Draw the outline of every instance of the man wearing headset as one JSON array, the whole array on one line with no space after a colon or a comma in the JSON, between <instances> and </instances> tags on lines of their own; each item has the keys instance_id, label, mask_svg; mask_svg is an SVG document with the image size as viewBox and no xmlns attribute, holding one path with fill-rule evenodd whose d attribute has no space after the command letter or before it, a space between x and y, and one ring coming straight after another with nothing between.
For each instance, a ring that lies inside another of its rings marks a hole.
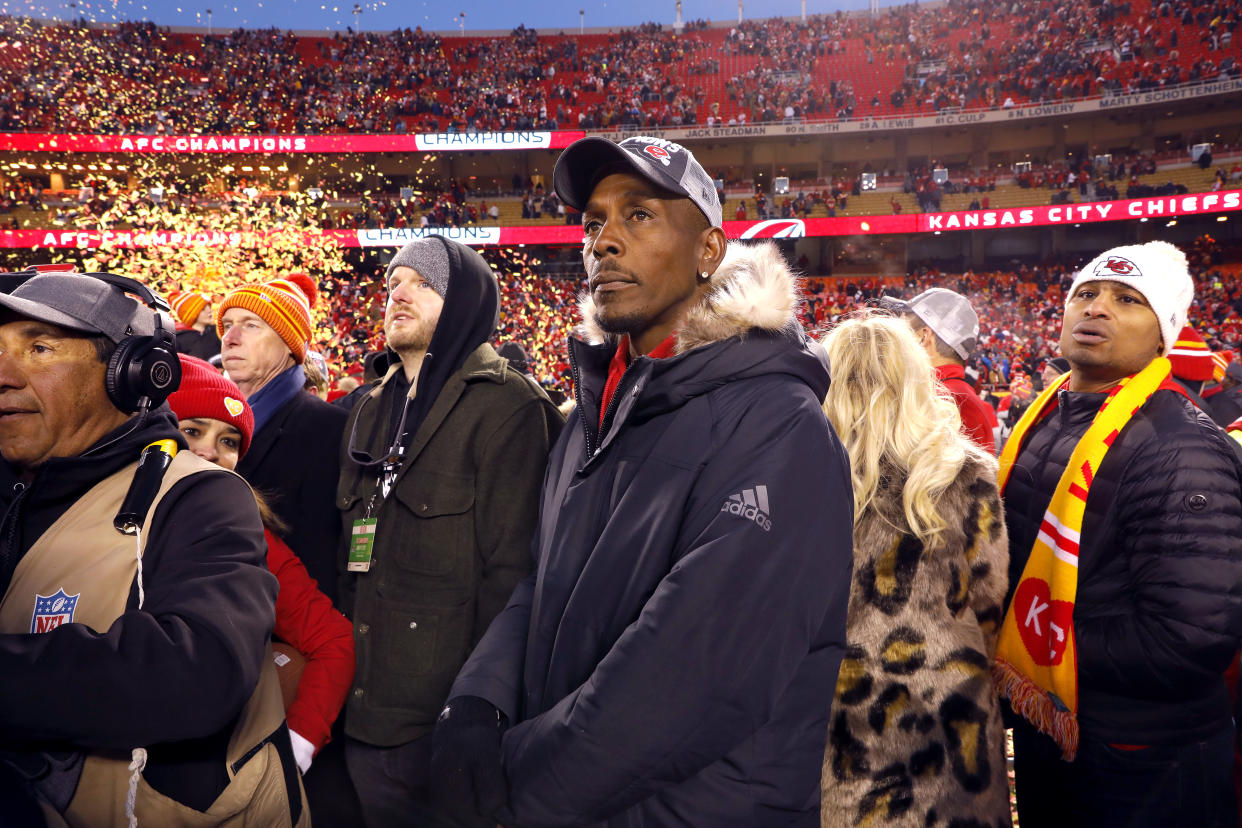
<instances>
[{"instance_id":1,"label":"man wearing headset","mask_svg":"<svg viewBox=\"0 0 1242 828\"><path fill-rule=\"evenodd\" d=\"M387 301L383 323L390 365L355 407L345 431L338 500L350 546L341 603L354 624L358 664L354 686L347 699L345 756L369 828L403 825L438 826L446 824L429 807L426 787L432 730L457 671L531 565L530 544L535 525L539 488L550 447L563 421L544 393L491 348L499 310L499 289L488 263L469 247L433 236L409 243L394 256L386 272Z\"/></svg>"},{"instance_id":2,"label":"man wearing headset","mask_svg":"<svg viewBox=\"0 0 1242 828\"><path fill-rule=\"evenodd\" d=\"M268 648L274 615L275 579L265 570L262 526L246 483L187 452L172 413L161 403L180 380L171 327L128 294L137 294L154 308L162 303L139 283L109 274L37 275L0 299L0 588L0 796L5 824L116 826L135 816L143 825L185 825L190 811L253 814L254 824L296 825L308 822Z\"/></svg>"}]
</instances>

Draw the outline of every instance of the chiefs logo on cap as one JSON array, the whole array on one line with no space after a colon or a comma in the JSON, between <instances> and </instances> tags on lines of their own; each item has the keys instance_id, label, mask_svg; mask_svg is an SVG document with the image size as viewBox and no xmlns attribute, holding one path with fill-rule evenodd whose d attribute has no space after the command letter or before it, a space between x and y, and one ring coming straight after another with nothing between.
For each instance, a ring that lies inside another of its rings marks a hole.
<instances>
[{"instance_id":1,"label":"chiefs logo on cap","mask_svg":"<svg viewBox=\"0 0 1242 828\"><path fill-rule=\"evenodd\" d=\"M1095 271L1095 275L1135 276L1142 276L1141 272L1137 266L1131 261L1125 258L1116 256L1110 256L1096 267Z\"/></svg>"},{"instance_id":2,"label":"chiefs logo on cap","mask_svg":"<svg viewBox=\"0 0 1242 828\"><path fill-rule=\"evenodd\" d=\"M235 417L240 415L243 410L243 406L242 402L234 398L225 395L223 402L226 409L231 415Z\"/></svg>"},{"instance_id":3,"label":"chiefs logo on cap","mask_svg":"<svg viewBox=\"0 0 1242 828\"><path fill-rule=\"evenodd\" d=\"M663 165L668 166L671 164L671 157L667 150L661 147L654 145L646 145L643 150L646 153L660 161Z\"/></svg>"}]
</instances>

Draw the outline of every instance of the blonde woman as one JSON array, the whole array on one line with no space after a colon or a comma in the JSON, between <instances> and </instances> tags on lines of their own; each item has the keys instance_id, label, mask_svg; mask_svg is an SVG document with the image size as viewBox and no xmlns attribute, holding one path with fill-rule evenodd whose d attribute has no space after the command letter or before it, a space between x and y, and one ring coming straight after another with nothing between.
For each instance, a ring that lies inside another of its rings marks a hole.
<instances>
[{"instance_id":1,"label":"blonde woman","mask_svg":"<svg viewBox=\"0 0 1242 828\"><path fill-rule=\"evenodd\" d=\"M821 826L843 826L1010 825L1002 724L990 674L1007 582L1007 540L996 481L996 461L962 434L959 414L951 399L938 390L931 363L904 320L876 314L848 319L830 332L824 342L832 367L832 383L824 403L825 413L849 451L854 495L854 567L847 626L847 648L833 701L822 779Z\"/></svg>"}]
</instances>

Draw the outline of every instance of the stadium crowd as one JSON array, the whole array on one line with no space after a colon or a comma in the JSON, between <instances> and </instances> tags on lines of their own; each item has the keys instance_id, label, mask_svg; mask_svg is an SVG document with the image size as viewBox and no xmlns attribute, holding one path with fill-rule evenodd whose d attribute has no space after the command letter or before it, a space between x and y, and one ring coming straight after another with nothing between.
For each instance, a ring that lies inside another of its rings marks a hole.
<instances>
[{"instance_id":1,"label":"stadium crowd","mask_svg":"<svg viewBox=\"0 0 1242 828\"><path fill-rule=\"evenodd\" d=\"M968 107L1002 107L1106 94L1118 94L1239 75L1240 44L1232 36L1240 15L1234 6L1189 0L1059 5L1040 0L952 0L931 10L914 5L890 8L877 15L812 15L805 20L751 20L725 30L692 23L681 33L653 24L606 35L545 35L521 26L506 37L445 37L420 30L304 37L274 30L241 30L210 36L166 32L149 23L125 23L109 28L43 24L19 17L0 17L0 130L111 133L385 132L678 126L913 113ZM114 103L106 109L90 105L103 97ZM69 54L74 69L61 71Z\"/></svg>"}]
</instances>

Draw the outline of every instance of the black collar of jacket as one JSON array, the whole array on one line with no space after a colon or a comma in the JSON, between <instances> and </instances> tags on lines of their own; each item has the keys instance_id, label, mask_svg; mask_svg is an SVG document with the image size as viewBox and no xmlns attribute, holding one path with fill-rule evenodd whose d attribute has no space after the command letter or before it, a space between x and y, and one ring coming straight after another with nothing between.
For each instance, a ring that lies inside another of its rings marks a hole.
<instances>
[{"instance_id":1,"label":"black collar of jacket","mask_svg":"<svg viewBox=\"0 0 1242 828\"><path fill-rule=\"evenodd\" d=\"M510 366L506 360L498 355L489 343L482 343L467 355L460 369L452 378L459 379L464 382L485 381L504 383L510 375L517 375L518 371ZM387 368L383 376L373 381L368 396L377 398L403 368L399 360L394 360Z\"/></svg>"},{"instance_id":2,"label":"black collar of jacket","mask_svg":"<svg viewBox=\"0 0 1242 828\"><path fill-rule=\"evenodd\" d=\"M490 344L482 342L467 356L459 371L448 377L434 400L428 402L427 416L415 430L406 451L402 473L412 465L413 461L440 427L469 385L481 382L503 383L515 380L525 381L524 377L509 366L506 360L498 356ZM366 398L356 406L352 416L361 422L351 423L345 433L356 427L360 435L366 433L365 450L377 457L387 449L384 438L390 433L391 425L387 422L391 408L380 403L384 390L402 366L398 363L390 367L385 377L375 381Z\"/></svg>"},{"instance_id":3,"label":"black collar of jacket","mask_svg":"<svg viewBox=\"0 0 1242 828\"><path fill-rule=\"evenodd\" d=\"M626 423L637 424L679 408L692 399L736 381L785 373L808 386L822 403L829 385L827 352L810 341L801 330L775 332L751 328L747 333L704 345L660 360L642 356L632 360L615 392L604 433L600 433L601 422L600 399L616 344L592 345L570 336L569 343L570 360L576 374L575 391L579 415L586 433L587 450L597 455L607 448Z\"/></svg>"},{"instance_id":4,"label":"black collar of jacket","mask_svg":"<svg viewBox=\"0 0 1242 828\"><path fill-rule=\"evenodd\" d=\"M131 418L99 440L96 444L81 455L48 459L37 471L21 506L20 553L24 553L44 531L95 484L138 459L143 448L152 442L165 439L175 439L180 450L188 450L187 444L177 428L177 420L165 403L148 414L143 422ZM3 471L6 484L0 492L0 504L6 512L19 491L13 485L17 480L17 470L5 462ZM0 542L9 542L7 538L0 538Z\"/></svg>"},{"instance_id":5,"label":"black collar of jacket","mask_svg":"<svg viewBox=\"0 0 1242 828\"><path fill-rule=\"evenodd\" d=\"M637 357L630 366L642 365L646 375L634 396L639 398L632 414L635 418L654 416L682 406L689 400L734 381L763 375L787 374L808 385L822 402L830 384L826 353L799 330L774 332L754 328L742 335L734 336L661 359ZM571 359L579 374L575 389L578 404L584 413L593 412L597 423L599 418L599 398L607 378L609 363L616 350L615 343L591 344L571 336L568 341Z\"/></svg>"},{"instance_id":6,"label":"black collar of jacket","mask_svg":"<svg viewBox=\"0 0 1242 828\"><path fill-rule=\"evenodd\" d=\"M261 467L266 456L279 441L288 420L302 410L317 404L328 405L308 391L303 390L295 394L276 411L260 430L256 432L246 453L239 462L237 470L244 478Z\"/></svg>"}]
</instances>

